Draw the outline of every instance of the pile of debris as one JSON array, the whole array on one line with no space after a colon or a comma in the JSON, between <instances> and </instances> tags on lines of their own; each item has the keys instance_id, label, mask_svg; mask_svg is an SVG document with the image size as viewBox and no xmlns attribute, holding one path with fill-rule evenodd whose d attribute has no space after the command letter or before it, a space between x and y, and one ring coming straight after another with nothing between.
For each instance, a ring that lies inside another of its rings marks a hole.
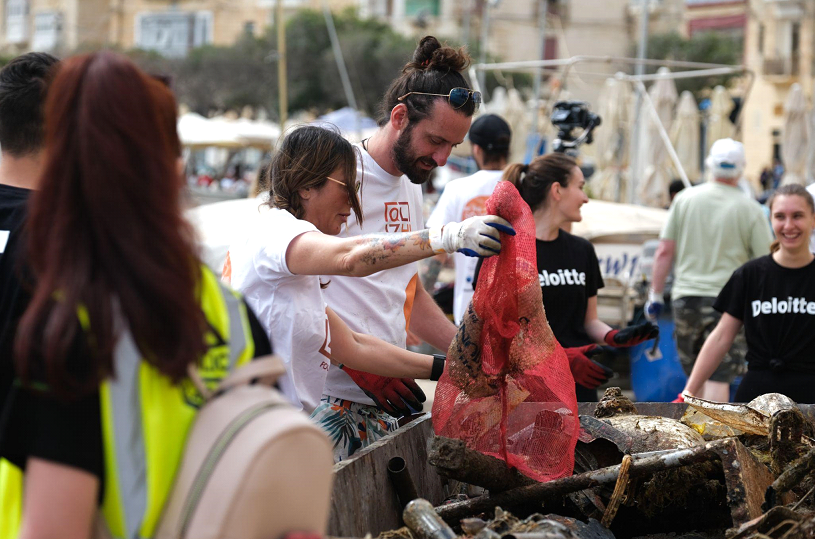
<instances>
[{"instance_id":1,"label":"pile of debris","mask_svg":"<svg viewBox=\"0 0 815 539\"><path fill-rule=\"evenodd\" d=\"M423 499L407 503L403 518L406 527L380 535L380 539L452 539L459 536L477 539L604 539L636 537L677 537L745 539L815 539L815 453L812 426L793 401L779 394L764 395L746 405L715 403L692 398L682 420L638 414L635 406L616 388L610 388L592 415L580 415L580 438L575 451L575 475L544 483L536 482L507 467L504 462L467 449L461 441L437 437L431 441L430 462L440 474L452 480L486 489L481 495L433 507Z\"/></svg>"}]
</instances>

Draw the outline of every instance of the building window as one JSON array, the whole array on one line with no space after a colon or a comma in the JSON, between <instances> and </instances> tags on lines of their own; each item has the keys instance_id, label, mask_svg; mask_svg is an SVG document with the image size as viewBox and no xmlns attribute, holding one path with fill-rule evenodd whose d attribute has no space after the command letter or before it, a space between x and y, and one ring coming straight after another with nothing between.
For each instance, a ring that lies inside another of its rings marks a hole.
<instances>
[{"instance_id":1,"label":"building window","mask_svg":"<svg viewBox=\"0 0 815 539\"><path fill-rule=\"evenodd\" d=\"M51 12L41 12L36 14L34 18L35 27L31 45L33 50L51 52L56 50L60 44L62 28L62 13L53 11Z\"/></svg>"},{"instance_id":2,"label":"building window","mask_svg":"<svg viewBox=\"0 0 815 539\"><path fill-rule=\"evenodd\" d=\"M29 4L29 0L7 0L5 9L6 21L6 43L21 43L27 41L28 37L28 24Z\"/></svg>"},{"instance_id":3,"label":"building window","mask_svg":"<svg viewBox=\"0 0 815 539\"><path fill-rule=\"evenodd\" d=\"M418 16L422 15L429 16L439 16L440 12L440 0L405 0L405 16Z\"/></svg>"},{"instance_id":4,"label":"building window","mask_svg":"<svg viewBox=\"0 0 815 539\"><path fill-rule=\"evenodd\" d=\"M798 55L800 48L800 34L801 26L800 22L793 22L791 30L791 44L790 51L793 56Z\"/></svg>"},{"instance_id":5,"label":"building window","mask_svg":"<svg viewBox=\"0 0 815 539\"><path fill-rule=\"evenodd\" d=\"M190 49L212 43L212 14L208 12L193 12L173 11L160 13L141 13L137 15L135 24L136 46L142 49L155 51L167 57L184 57Z\"/></svg>"}]
</instances>

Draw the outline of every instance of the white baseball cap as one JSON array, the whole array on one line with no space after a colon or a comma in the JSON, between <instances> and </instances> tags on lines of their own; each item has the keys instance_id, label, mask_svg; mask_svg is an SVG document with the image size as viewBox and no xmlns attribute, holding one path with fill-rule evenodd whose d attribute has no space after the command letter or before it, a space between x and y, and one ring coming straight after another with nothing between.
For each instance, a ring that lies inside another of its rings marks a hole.
<instances>
[{"instance_id":1,"label":"white baseball cap","mask_svg":"<svg viewBox=\"0 0 815 539\"><path fill-rule=\"evenodd\" d=\"M716 140L711 147L706 163L715 177L722 177L731 178L740 176L745 166L746 161L743 144L730 138Z\"/></svg>"}]
</instances>

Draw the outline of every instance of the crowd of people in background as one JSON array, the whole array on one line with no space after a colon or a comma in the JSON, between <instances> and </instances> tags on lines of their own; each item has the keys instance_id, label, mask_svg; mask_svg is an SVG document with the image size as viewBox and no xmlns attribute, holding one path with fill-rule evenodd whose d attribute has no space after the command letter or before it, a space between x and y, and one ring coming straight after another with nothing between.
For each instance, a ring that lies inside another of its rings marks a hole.
<instances>
[{"instance_id":1,"label":"crowd of people in background","mask_svg":"<svg viewBox=\"0 0 815 539\"><path fill-rule=\"evenodd\" d=\"M769 201L771 229L761 208L735 186L746 164L742 145L729 139L714 142L707 162L713 181L676 192L662 233L644 322L614 329L597 317L597 294L604 284L593 245L567 231L581 216L586 181L574 158L558 153L537 157L529 163L508 163L512 129L502 118L487 114L472 122L482 99L461 74L471 61L466 53L426 36L384 95L377 133L354 146L326 127L299 127L285 134L266 173L256 221L234 239L221 277L200 263L193 229L182 216L183 168L175 99L164 79L151 77L119 54L98 52L62 60L36 53L22 55L0 72L0 538L87 537L100 522L113 537L153 537L202 399L187 377L199 377L211 388L256 357L277 353L288 367L279 389L327 433L339 462L400 427L399 418L420 410L425 397L414 378L439 379L446 358L406 350L408 332L443 352L448 349L478 281L478 260L498 254L514 232L511 222L485 212L485 202L500 180L513 184L534 214L538 270L548 322L566 352L579 401L597 400L597 390L613 373L595 358L600 346L629 347L657 337L667 275L673 265L672 307L681 362L690 377L684 393L727 402L730 382L744 374L737 399L777 390L808 403L815 371L808 356L815 293L807 297L815 265L808 245L815 223L813 199L802 187L780 187ZM479 172L448 184L425 227L422 186L468 136ZM452 255L457 272L452 322L430 296L441 264Z\"/></svg>"}]
</instances>

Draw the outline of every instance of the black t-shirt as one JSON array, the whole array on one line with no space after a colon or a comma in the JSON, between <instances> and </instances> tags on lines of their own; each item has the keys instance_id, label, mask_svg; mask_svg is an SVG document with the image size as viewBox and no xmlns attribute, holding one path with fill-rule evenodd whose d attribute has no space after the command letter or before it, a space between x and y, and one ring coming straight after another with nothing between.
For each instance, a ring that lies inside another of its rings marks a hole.
<instances>
[{"instance_id":1,"label":"black t-shirt","mask_svg":"<svg viewBox=\"0 0 815 539\"><path fill-rule=\"evenodd\" d=\"M5 409L0 416L0 456L23 469L28 458L33 457L55 462L87 471L100 479L100 500L102 495L101 488L104 483L104 466L100 398L99 393L95 392L74 401L66 402L41 392L37 392L14 385L11 390ZM255 357L272 354L272 347L264 330L247 304L247 312L255 348ZM72 354L68 361L82 362L82 358L87 356L87 345L83 337L74 342Z\"/></svg>"},{"instance_id":2,"label":"black t-shirt","mask_svg":"<svg viewBox=\"0 0 815 539\"><path fill-rule=\"evenodd\" d=\"M604 286L597 257L593 245L588 241L560 229L557 239L550 241L536 240L537 265L547 319L558 342L565 348L586 345L594 342L585 331L585 318L589 298L596 296L598 290Z\"/></svg>"},{"instance_id":3,"label":"black t-shirt","mask_svg":"<svg viewBox=\"0 0 815 539\"><path fill-rule=\"evenodd\" d=\"M773 260L771 254L748 262L736 270L720 293L714 305L715 310L728 313L743 322L748 349L746 359L750 369L777 369L815 373L815 358L812 352L815 348L815 261L804 267L795 269L781 267Z\"/></svg>"},{"instance_id":4,"label":"black t-shirt","mask_svg":"<svg viewBox=\"0 0 815 539\"><path fill-rule=\"evenodd\" d=\"M599 265L593 245L589 241L559 229L558 237L551 241L536 240L537 267L542 291L544 307L548 321L555 337L564 348L587 345L593 342L585 331L585 317L589 298L597 295L597 291L604 286ZM474 287L477 282L483 258L478 264L474 278Z\"/></svg>"},{"instance_id":5,"label":"black t-shirt","mask_svg":"<svg viewBox=\"0 0 815 539\"><path fill-rule=\"evenodd\" d=\"M32 191L25 189L0 184L0 410L1 412L14 376L12 357L13 344L16 326L30 300L30 285L22 286L27 279L21 255L23 247L22 232L25 219L27 202Z\"/></svg>"}]
</instances>

